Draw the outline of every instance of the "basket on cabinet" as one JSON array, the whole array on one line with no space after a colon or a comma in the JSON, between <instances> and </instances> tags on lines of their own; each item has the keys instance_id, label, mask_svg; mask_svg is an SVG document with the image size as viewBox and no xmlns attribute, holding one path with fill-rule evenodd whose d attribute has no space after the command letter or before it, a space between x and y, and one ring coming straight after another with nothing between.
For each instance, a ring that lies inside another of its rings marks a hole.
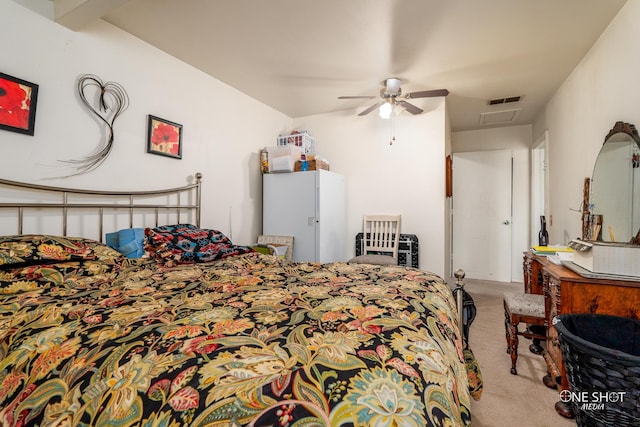
<instances>
[{"instance_id":1,"label":"basket on cabinet","mask_svg":"<svg viewBox=\"0 0 640 427\"><path fill-rule=\"evenodd\" d=\"M277 146L285 146L291 144L302 148L305 154L316 154L316 139L310 135L306 132L301 132L299 133L294 133L287 135L277 137Z\"/></svg>"}]
</instances>

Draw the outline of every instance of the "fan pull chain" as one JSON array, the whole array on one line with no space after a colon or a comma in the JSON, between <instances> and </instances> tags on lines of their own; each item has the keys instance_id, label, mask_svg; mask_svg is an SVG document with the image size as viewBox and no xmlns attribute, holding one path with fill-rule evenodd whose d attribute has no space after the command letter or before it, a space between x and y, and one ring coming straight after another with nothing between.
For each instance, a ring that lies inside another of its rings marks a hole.
<instances>
[{"instance_id":1,"label":"fan pull chain","mask_svg":"<svg viewBox=\"0 0 640 427\"><path fill-rule=\"evenodd\" d=\"M393 113L390 118L390 138L389 145L393 145L393 143L395 140L395 119Z\"/></svg>"}]
</instances>

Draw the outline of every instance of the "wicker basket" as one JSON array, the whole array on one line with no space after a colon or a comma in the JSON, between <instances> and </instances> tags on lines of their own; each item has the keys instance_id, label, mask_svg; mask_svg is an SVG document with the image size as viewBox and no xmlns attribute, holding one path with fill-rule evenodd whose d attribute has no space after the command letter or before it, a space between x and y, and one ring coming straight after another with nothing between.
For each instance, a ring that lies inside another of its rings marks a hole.
<instances>
[{"instance_id":1,"label":"wicker basket","mask_svg":"<svg viewBox=\"0 0 640 427\"><path fill-rule=\"evenodd\" d=\"M573 404L576 414L577 426L640 426L640 321L632 319L606 315L575 314L559 315L554 320L554 325L558 333L560 346L568 380L571 388L571 394L561 395L561 400Z\"/></svg>"}]
</instances>

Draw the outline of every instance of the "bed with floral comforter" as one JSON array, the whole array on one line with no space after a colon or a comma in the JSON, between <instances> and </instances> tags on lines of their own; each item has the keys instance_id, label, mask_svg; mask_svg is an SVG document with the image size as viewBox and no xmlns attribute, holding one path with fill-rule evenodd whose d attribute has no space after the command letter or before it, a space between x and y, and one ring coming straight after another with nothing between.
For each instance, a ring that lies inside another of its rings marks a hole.
<instances>
[{"instance_id":1,"label":"bed with floral comforter","mask_svg":"<svg viewBox=\"0 0 640 427\"><path fill-rule=\"evenodd\" d=\"M91 240L45 236L15 236L0 238L0 420L1 426L182 426L222 426L239 425L274 426L458 426L470 424L470 398L480 398L481 382L478 366L470 350L461 345L455 305L449 286L436 276L413 268L339 263L328 264L296 263L249 251L230 252L220 260L169 266L156 258L128 259L108 247Z\"/></svg>"}]
</instances>

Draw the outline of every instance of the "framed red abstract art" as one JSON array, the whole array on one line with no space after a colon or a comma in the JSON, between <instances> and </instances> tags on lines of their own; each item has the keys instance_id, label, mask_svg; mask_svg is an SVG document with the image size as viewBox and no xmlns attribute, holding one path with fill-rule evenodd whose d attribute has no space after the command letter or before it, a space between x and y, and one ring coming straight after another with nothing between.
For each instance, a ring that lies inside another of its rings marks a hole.
<instances>
[{"instance_id":1,"label":"framed red abstract art","mask_svg":"<svg viewBox=\"0 0 640 427\"><path fill-rule=\"evenodd\" d=\"M29 135L34 135L36 109L38 90L38 85L0 72L0 129L21 133Z\"/></svg>"},{"instance_id":2,"label":"framed red abstract art","mask_svg":"<svg viewBox=\"0 0 640 427\"><path fill-rule=\"evenodd\" d=\"M181 159L182 155L182 125L152 115L148 115L148 131L147 152L166 156Z\"/></svg>"}]
</instances>

